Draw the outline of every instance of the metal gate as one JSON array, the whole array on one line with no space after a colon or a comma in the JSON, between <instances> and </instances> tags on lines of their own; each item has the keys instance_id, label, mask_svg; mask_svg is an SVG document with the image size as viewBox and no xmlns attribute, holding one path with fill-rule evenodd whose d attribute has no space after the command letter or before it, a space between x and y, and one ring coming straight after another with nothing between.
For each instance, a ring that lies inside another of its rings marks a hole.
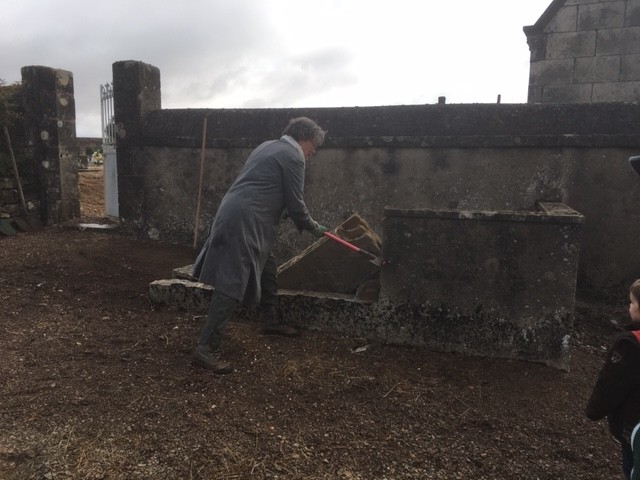
<instances>
[{"instance_id":1,"label":"metal gate","mask_svg":"<svg viewBox=\"0 0 640 480\"><path fill-rule=\"evenodd\" d=\"M101 108L102 143L104 163L104 184L105 206L105 213L107 217L119 218L117 163L115 133L114 113L113 86L110 82L100 86Z\"/></svg>"}]
</instances>

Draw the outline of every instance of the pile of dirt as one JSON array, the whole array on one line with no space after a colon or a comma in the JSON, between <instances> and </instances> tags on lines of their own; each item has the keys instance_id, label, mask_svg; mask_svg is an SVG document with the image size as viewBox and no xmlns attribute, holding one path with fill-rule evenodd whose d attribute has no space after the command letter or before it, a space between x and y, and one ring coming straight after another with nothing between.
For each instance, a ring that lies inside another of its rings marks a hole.
<instances>
[{"instance_id":1,"label":"pile of dirt","mask_svg":"<svg viewBox=\"0 0 640 480\"><path fill-rule=\"evenodd\" d=\"M194 260L195 252L190 248L123 237L118 234L49 227L41 231L0 238L0 397L0 478L7 479L368 479L590 479L621 478L617 447L603 422L592 423L584 418L584 408L613 332L607 321L625 310L582 302L578 304L570 373L535 364L431 352L420 349L368 344L361 339L308 331L299 339L263 337L260 326L238 317L230 324L224 350L237 370L230 376L218 376L191 366L190 356L203 318L199 315L150 304L147 284Z\"/></svg>"}]
</instances>

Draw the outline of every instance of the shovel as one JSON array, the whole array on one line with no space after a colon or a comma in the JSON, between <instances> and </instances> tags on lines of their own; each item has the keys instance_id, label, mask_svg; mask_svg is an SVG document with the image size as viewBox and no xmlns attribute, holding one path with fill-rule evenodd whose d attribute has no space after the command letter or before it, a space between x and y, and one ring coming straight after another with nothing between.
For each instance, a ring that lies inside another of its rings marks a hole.
<instances>
[{"instance_id":1,"label":"shovel","mask_svg":"<svg viewBox=\"0 0 640 480\"><path fill-rule=\"evenodd\" d=\"M8 129L7 130L6 124L3 128L12 164L15 181L19 196L21 206L24 214L24 218L18 217L13 219L21 230L26 231L36 230L42 228L42 225L40 221L35 215L29 214L23 192L16 161L12 147Z\"/></svg>"},{"instance_id":2,"label":"shovel","mask_svg":"<svg viewBox=\"0 0 640 480\"><path fill-rule=\"evenodd\" d=\"M325 230L324 235L327 237L368 259L372 263L378 267L381 267L387 264L387 262L384 258L377 256L372 253L362 249L356 246Z\"/></svg>"}]
</instances>

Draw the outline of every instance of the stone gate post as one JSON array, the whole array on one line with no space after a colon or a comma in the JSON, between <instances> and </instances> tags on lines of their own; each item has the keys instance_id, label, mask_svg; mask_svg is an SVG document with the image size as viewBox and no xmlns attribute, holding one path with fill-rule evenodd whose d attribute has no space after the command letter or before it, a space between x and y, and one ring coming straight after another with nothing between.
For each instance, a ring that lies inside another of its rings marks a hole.
<instances>
[{"instance_id":1,"label":"stone gate post","mask_svg":"<svg viewBox=\"0 0 640 480\"><path fill-rule=\"evenodd\" d=\"M32 148L38 181L42 220L47 225L60 223L70 219L79 217L80 211L76 162L78 151L76 136L73 74L68 71L41 66L26 66L21 69L24 97L25 121L25 129L27 140Z\"/></svg>"},{"instance_id":2,"label":"stone gate post","mask_svg":"<svg viewBox=\"0 0 640 480\"><path fill-rule=\"evenodd\" d=\"M145 160L142 154L143 119L147 113L161 108L160 72L157 67L137 61L120 61L114 63L112 67L113 77L114 111L117 159L119 215L126 225L127 220L144 218L143 209L146 189L144 172ZM139 229L144 225L135 225Z\"/></svg>"}]
</instances>

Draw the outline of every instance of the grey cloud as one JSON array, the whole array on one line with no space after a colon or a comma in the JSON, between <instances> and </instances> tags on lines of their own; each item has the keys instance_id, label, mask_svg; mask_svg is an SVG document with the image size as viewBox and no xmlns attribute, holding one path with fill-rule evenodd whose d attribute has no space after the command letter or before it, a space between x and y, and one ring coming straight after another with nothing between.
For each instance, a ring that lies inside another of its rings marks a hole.
<instances>
[{"instance_id":1,"label":"grey cloud","mask_svg":"<svg viewBox=\"0 0 640 480\"><path fill-rule=\"evenodd\" d=\"M30 65L41 65L68 70L73 73L78 124L85 120L90 121L94 132L78 131L78 135L100 135L95 129L96 110L99 112L99 85L111 80L112 63L119 60L139 60L160 67L163 86L169 85L165 92L180 94L182 87L194 91L194 78L204 76L217 78L216 89L225 84L224 71L231 75L238 72L237 62L251 55L263 53L278 48L272 44L274 38L269 25L263 21L263 3L250 0L231 0L223 1L185 0L178 2L160 2L147 0L98 2L83 0L63 0L55 2L18 2L3 10L3 17L0 21L0 48L4 52L0 61L0 77L9 81L20 80L20 67Z\"/></svg>"},{"instance_id":2,"label":"grey cloud","mask_svg":"<svg viewBox=\"0 0 640 480\"><path fill-rule=\"evenodd\" d=\"M290 58L274 56L273 62L266 72L261 72L259 78L254 78L251 68L240 68L230 69L219 73L207 87L212 103L221 102L230 89L246 91L242 103L236 107L282 107L291 106L323 90L346 87L357 83L357 78L351 65L353 60L351 53L343 49L329 48Z\"/></svg>"}]
</instances>

